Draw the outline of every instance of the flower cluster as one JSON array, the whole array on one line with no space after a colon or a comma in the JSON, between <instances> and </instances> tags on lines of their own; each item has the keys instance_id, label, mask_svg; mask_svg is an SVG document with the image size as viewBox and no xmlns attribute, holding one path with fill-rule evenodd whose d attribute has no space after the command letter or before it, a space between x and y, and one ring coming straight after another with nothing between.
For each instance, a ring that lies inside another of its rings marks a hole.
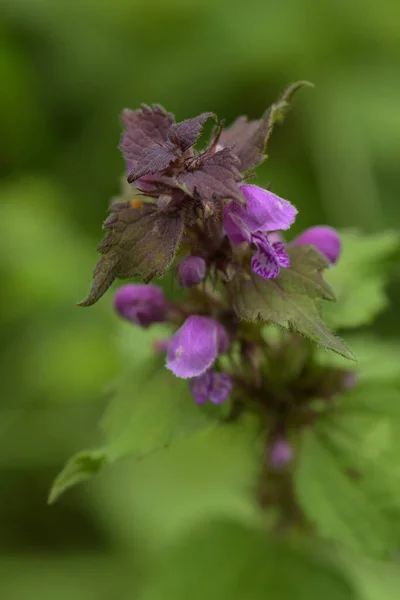
<instances>
[{"instance_id":1,"label":"flower cluster","mask_svg":"<svg viewBox=\"0 0 400 600\"><path fill-rule=\"evenodd\" d=\"M297 212L291 203L255 185L244 185L240 188L247 201L246 205L227 203L224 210L223 221L224 232L232 245L242 244L251 248L256 247L251 260L251 269L259 276L265 279L276 278L281 268L289 268L290 260L284 242L273 237L277 232L288 229L293 222ZM228 398L232 388L232 377L228 374L215 371L211 368L221 354L227 353L232 344L231 335L221 323L210 316L193 314L189 315L170 340L164 342L161 349L166 351L167 356L166 365L178 378L191 379L190 388L195 401L202 405L208 400L218 405ZM155 285L129 284L118 289L115 298L115 309L121 316L134 324L145 327L158 322L168 322L176 313L166 298L161 287ZM291 246L305 244L314 246L333 265L340 255L340 239L336 231L328 227L313 227L292 241ZM178 267L178 282L185 288L191 288L205 281L207 270L207 261L199 256L188 256L181 261Z\"/></svg>"},{"instance_id":2,"label":"flower cluster","mask_svg":"<svg viewBox=\"0 0 400 600\"><path fill-rule=\"evenodd\" d=\"M279 471L291 462L293 452L289 438L290 426L300 427L316 417L308 402L315 397L331 399L348 385L350 374L336 369L315 370L312 363L310 345L305 337L348 357L352 354L324 325L320 313L320 300L334 300L333 292L321 277L323 270L335 264L341 252L340 238L335 230L326 226L311 227L290 242L285 238L296 218L297 210L291 203L268 190L247 181L252 171L265 157L265 147L275 122L281 118L294 92L305 84L301 82L289 88L261 119L253 122L241 117L228 129L216 128L205 151L196 151L195 146L205 122L216 117L209 112L176 124L173 115L157 105L123 113L124 130L121 145L127 168L127 182L121 199L113 202L104 225L107 234L98 249L101 257L96 267L91 291L81 305L88 306L96 302L116 279L140 277L145 283L124 285L115 294L115 309L121 317L144 329L155 323L169 323L173 330L169 339L160 341L153 347L166 355L166 366L176 377L187 379L194 400L199 406L209 402L218 405L230 400L232 416L247 408L268 415L271 421L266 456L271 468ZM162 288L148 282L163 274L176 258L174 277L183 290L180 299L174 303L167 299ZM267 324L275 324L287 330L279 342L267 340L264 330ZM301 368L293 369L293 351Z\"/></svg>"}]
</instances>

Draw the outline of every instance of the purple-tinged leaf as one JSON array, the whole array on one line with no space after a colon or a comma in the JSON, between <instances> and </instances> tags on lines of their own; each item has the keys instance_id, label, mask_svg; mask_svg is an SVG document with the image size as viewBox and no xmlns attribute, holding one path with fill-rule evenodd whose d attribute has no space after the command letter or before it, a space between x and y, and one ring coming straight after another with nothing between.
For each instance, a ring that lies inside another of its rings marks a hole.
<instances>
[{"instance_id":1,"label":"purple-tinged leaf","mask_svg":"<svg viewBox=\"0 0 400 600\"><path fill-rule=\"evenodd\" d=\"M201 133L202 128L206 120L210 118L216 119L216 116L210 112L205 112L191 119L188 119L176 124L172 125L168 133L168 139L173 145L178 146L182 152L195 145Z\"/></svg>"},{"instance_id":2,"label":"purple-tinged leaf","mask_svg":"<svg viewBox=\"0 0 400 600\"><path fill-rule=\"evenodd\" d=\"M193 165L193 169L185 172L178 176L178 181L186 186L193 195L196 191L203 201L205 200L231 199L242 203L245 201L243 195L240 190L238 184L241 180L241 176L238 168L238 159L227 147L211 155L207 156L203 159L199 158Z\"/></svg>"},{"instance_id":3,"label":"purple-tinged leaf","mask_svg":"<svg viewBox=\"0 0 400 600\"><path fill-rule=\"evenodd\" d=\"M244 116L240 117L233 123L231 127L223 131L220 137L219 144L224 147L229 147L238 157L240 161L240 170L245 171L258 165L264 160L266 147L268 141L276 122L282 121L290 105L292 98L297 90L306 86L313 86L309 82L301 81L290 85L282 94L275 103L270 106L264 113L261 119L257 120L249 121Z\"/></svg>"},{"instance_id":4,"label":"purple-tinged leaf","mask_svg":"<svg viewBox=\"0 0 400 600\"><path fill-rule=\"evenodd\" d=\"M167 113L163 107L155 104L151 108L143 104L140 109L134 111L127 109L122 112L122 121L125 128L121 139L120 148L126 160L134 164L140 159L144 150L155 144L164 144L167 140L168 132L171 126L174 122L174 117L171 113Z\"/></svg>"},{"instance_id":5,"label":"purple-tinged leaf","mask_svg":"<svg viewBox=\"0 0 400 600\"><path fill-rule=\"evenodd\" d=\"M82 306L89 306L97 302L116 278L129 278L140 275L145 282L150 281L155 275L162 275L174 257L182 237L186 211L169 211L157 212L154 206L145 205L141 208L132 208L131 202L115 202L110 206L111 214L104 223L104 227L107 231L106 236L97 249L102 255L94 271L94 279L91 290L87 298L78 304Z\"/></svg>"},{"instance_id":6,"label":"purple-tinged leaf","mask_svg":"<svg viewBox=\"0 0 400 600\"><path fill-rule=\"evenodd\" d=\"M177 157L173 149L156 144L144 150L140 158L128 174L128 182L131 183L144 176L150 174L152 174L166 170Z\"/></svg>"}]
</instances>

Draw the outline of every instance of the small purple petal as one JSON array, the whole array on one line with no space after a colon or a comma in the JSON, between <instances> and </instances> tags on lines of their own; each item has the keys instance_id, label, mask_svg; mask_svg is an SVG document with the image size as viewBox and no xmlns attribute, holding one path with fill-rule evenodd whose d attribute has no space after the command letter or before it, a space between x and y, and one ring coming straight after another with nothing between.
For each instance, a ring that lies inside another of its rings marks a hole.
<instances>
[{"instance_id":1,"label":"small purple petal","mask_svg":"<svg viewBox=\"0 0 400 600\"><path fill-rule=\"evenodd\" d=\"M252 232L261 231L271 231L286 230L290 228L294 221L298 210L289 202L281 198L269 191L252 184L246 184L240 187L240 188L247 202L246 207L236 202L234 210L234 215L241 220L246 227Z\"/></svg>"},{"instance_id":2,"label":"small purple petal","mask_svg":"<svg viewBox=\"0 0 400 600\"><path fill-rule=\"evenodd\" d=\"M286 268L290 267L290 258L286 251L286 249L285 245L281 242L275 242L271 245L275 253L278 262L280 266L281 267Z\"/></svg>"},{"instance_id":3,"label":"small purple petal","mask_svg":"<svg viewBox=\"0 0 400 600\"><path fill-rule=\"evenodd\" d=\"M353 389L358 382L359 378L358 373L351 371L349 371L343 375L342 384L342 388L345 392L346 391Z\"/></svg>"},{"instance_id":4,"label":"small purple petal","mask_svg":"<svg viewBox=\"0 0 400 600\"><path fill-rule=\"evenodd\" d=\"M254 273L265 279L275 278L278 276L280 269L279 263L275 252L273 248L263 236L259 235L254 235L253 240L257 247L257 251L253 256L251 260L251 268Z\"/></svg>"},{"instance_id":5,"label":"small purple petal","mask_svg":"<svg viewBox=\"0 0 400 600\"><path fill-rule=\"evenodd\" d=\"M217 373L210 369L208 369L205 373L191 380L190 385L191 392L196 403L200 405L204 404L208 400L215 404L221 404L227 399L231 392L232 388L232 380L230 376L224 373Z\"/></svg>"},{"instance_id":6,"label":"small purple petal","mask_svg":"<svg viewBox=\"0 0 400 600\"><path fill-rule=\"evenodd\" d=\"M206 372L199 376L194 378L190 382L190 389L194 399L197 404L202 405L208 401L209 397L209 393L211 377L211 371L209 368Z\"/></svg>"},{"instance_id":7,"label":"small purple petal","mask_svg":"<svg viewBox=\"0 0 400 600\"><path fill-rule=\"evenodd\" d=\"M206 269L207 269L205 260L203 258L196 256L189 256L182 261L179 266L178 273L179 282L181 286L185 288L189 288L200 283L200 282L204 280L206 273Z\"/></svg>"},{"instance_id":8,"label":"small purple petal","mask_svg":"<svg viewBox=\"0 0 400 600\"><path fill-rule=\"evenodd\" d=\"M216 372L212 372L211 384L209 392L209 400L213 403L218 405L224 402L229 396L231 392L232 388L232 379L228 374Z\"/></svg>"},{"instance_id":9,"label":"small purple petal","mask_svg":"<svg viewBox=\"0 0 400 600\"><path fill-rule=\"evenodd\" d=\"M275 470L279 470L284 468L288 463L290 463L293 457L293 450L290 444L284 439L281 439L274 442L271 447L269 453L269 458L271 465Z\"/></svg>"},{"instance_id":10,"label":"small purple petal","mask_svg":"<svg viewBox=\"0 0 400 600\"><path fill-rule=\"evenodd\" d=\"M128 284L118 289L114 298L114 305L117 312L124 318L140 326L145 328L153 323L166 321L167 316L168 304L165 298L163 290L159 287L154 285Z\"/></svg>"},{"instance_id":11,"label":"small purple petal","mask_svg":"<svg viewBox=\"0 0 400 600\"><path fill-rule=\"evenodd\" d=\"M218 353L218 323L209 317L190 316L175 334L172 338L168 353L166 366L177 376L184 379L199 376L210 367L216 358Z\"/></svg>"},{"instance_id":12,"label":"small purple petal","mask_svg":"<svg viewBox=\"0 0 400 600\"><path fill-rule=\"evenodd\" d=\"M241 243L250 241L250 234L248 230L243 226L243 224L235 215L237 203L235 202L229 202L226 206L224 210L223 220L223 224L224 230L233 245L237 245Z\"/></svg>"},{"instance_id":13,"label":"small purple petal","mask_svg":"<svg viewBox=\"0 0 400 600\"><path fill-rule=\"evenodd\" d=\"M276 242L279 242L284 243L284 240L282 235L277 231L273 232L269 232L267 237L270 243L273 244Z\"/></svg>"},{"instance_id":14,"label":"small purple petal","mask_svg":"<svg viewBox=\"0 0 400 600\"><path fill-rule=\"evenodd\" d=\"M341 241L338 232L334 229L328 226L315 226L306 230L290 243L292 246L303 245L314 245L320 253L324 255L331 264L335 264L340 256L341 250Z\"/></svg>"}]
</instances>

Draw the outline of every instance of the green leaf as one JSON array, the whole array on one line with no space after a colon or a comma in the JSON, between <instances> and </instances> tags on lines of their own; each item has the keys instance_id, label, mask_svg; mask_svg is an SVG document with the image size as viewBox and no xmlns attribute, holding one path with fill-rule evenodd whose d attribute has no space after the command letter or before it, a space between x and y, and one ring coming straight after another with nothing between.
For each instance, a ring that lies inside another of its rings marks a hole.
<instances>
[{"instance_id":1,"label":"green leaf","mask_svg":"<svg viewBox=\"0 0 400 600\"><path fill-rule=\"evenodd\" d=\"M253 272L246 278L238 277L229 284L233 295L233 305L240 319L255 321L260 320L274 323L288 329L293 329L323 347L332 350L345 357L354 360L354 356L344 343L327 328L321 318L320 305L322 299L333 300L334 296L332 290L322 277L321 272L327 265L325 260L312 246L298 246L289 250L291 265L289 269L282 269L277 279L264 280Z\"/></svg>"},{"instance_id":2,"label":"green leaf","mask_svg":"<svg viewBox=\"0 0 400 600\"><path fill-rule=\"evenodd\" d=\"M400 470L398 465L400 424L400 392L391 386L381 384L373 386L369 383L358 387L343 397L342 405L334 413L319 421L303 438L299 463L296 475L296 484L299 500L305 513L316 526L319 534L342 543L354 551L375 556L389 557L398 546L400 539L400 509L398 501L400 494Z\"/></svg>"},{"instance_id":3,"label":"green leaf","mask_svg":"<svg viewBox=\"0 0 400 600\"><path fill-rule=\"evenodd\" d=\"M326 273L326 279L334 290L338 300L335 305L325 306L324 315L329 325L335 328L351 328L371 323L376 316L387 307L387 298L384 290L394 256L399 251L400 241L398 234L389 232L366 236L354 231L348 231L341 234L343 250L338 264Z\"/></svg>"},{"instance_id":4,"label":"green leaf","mask_svg":"<svg viewBox=\"0 0 400 600\"><path fill-rule=\"evenodd\" d=\"M395 340L383 340L371 335L360 334L348 336L347 340L357 358L357 364L350 364L350 371L356 371L360 382L370 382L376 384L379 382L389 383L400 385L400 372L399 368L400 358L400 344ZM320 364L345 369L349 369L349 363L340 356L331 353L327 353L320 350L317 355L317 359Z\"/></svg>"},{"instance_id":5,"label":"green leaf","mask_svg":"<svg viewBox=\"0 0 400 600\"><path fill-rule=\"evenodd\" d=\"M53 504L61 494L69 488L92 477L107 463L107 456L102 450L94 451L82 452L74 456L70 459L65 467L56 478L52 486L49 496L48 503Z\"/></svg>"},{"instance_id":6,"label":"green leaf","mask_svg":"<svg viewBox=\"0 0 400 600\"><path fill-rule=\"evenodd\" d=\"M54 501L63 491L79 482L89 478L98 472L101 467L129 456L140 458L156 450L169 445L176 440L213 426L217 422L194 402L189 390L188 382L177 378L166 369L160 356L152 356L151 341L154 337L155 332L165 331L165 328L155 328L152 332L140 332L136 351L130 356L135 367L123 376L110 391L112 397L101 423L101 428L105 437L104 445L92 451L85 451L71 458L54 482L50 495L49 501ZM147 340L147 344L143 347L143 340Z\"/></svg>"},{"instance_id":7,"label":"green leaf","mask_svg":"<svg viewBox=\"0 0 400 600\"><path fill-rule=\"evenodd\" d=\"M227 521L221 521L204 524L176 546L167 550L159 567L149 582L143 593L139 595L139 600L183 600L187 598L194 600L261 600L268 598L275 600L304 600L312 598L324 598L324 600L349 600L357 597L347 576L328 556L310 552L308 548L266 535L263 530L249 528Z\"/></svg>"}]
</instances>

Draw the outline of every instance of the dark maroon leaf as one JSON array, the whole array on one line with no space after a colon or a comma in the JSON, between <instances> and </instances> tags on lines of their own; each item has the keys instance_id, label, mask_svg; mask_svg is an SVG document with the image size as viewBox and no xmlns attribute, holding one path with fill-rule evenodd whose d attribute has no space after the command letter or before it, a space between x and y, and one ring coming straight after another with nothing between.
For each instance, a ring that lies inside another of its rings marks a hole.
<instances>
[{"instance_id":1,"label":"dark maroon leaf","mask_svg":"<svg viewBox=\"0 0 400 600\"><path fill-rule=\"evenodd\" d=\"M297 90L305 86L311 86L310 82L300 81L289 86L272 106L267 109L261 119L258 120L248 121L246 117L240 117L233 123L231 127L223 131L220 137L219 144L225 147L230 147L240 160L240 170L245 171L258 165L264 160L266 147L268 141L276 122L282 121L290 105L292 98Z\"/></svg>"},{"instance_id":2,"label":"dark maroon leaf","mask_svg":"<svg viewBox=\"0 0 400 600\"><path fill-rule=\"evenodd\" d=\"M104 227L107 231L106 236L97 249L102 255L94 271L94 279L91 290L87 298L78 304L82 306L89 306L97 302L116 278L129 278L140 275L145 282L150 281L154 276L163 274L174 257L182 237L184 224L185 210L157 212L153 205L145 205L141 208L133 208L131 202L115 202L110 207L111 213L104 223Z\"/></svg>"},{"instance_id":3,"label":"dark maroon leaf","mask_svg":"<svg viewBox=\"0 0 400 600\"><path fill-rule=\"evenodd\" d=\"M244 198L239 188L238 184L241 180L241 176L238 168L239 159L227 147L214 154L199 159L193 164L193 168L179 175L177 179L180 183L185 185L192 194L197 193L202 200L232 199L240 202L244 202Z\"/></svg>"},{"instance_id":4,"label":"dark maroon leaf","mask_svg":"<svg viewBox=\"0 0 400 600\"><path fill-rule=\"evenodd\" d=\"M126 108L122 114L122 121L125 128L121 139L120 148L126 160L134 164L140 159L144 150L155 144L161 144L166 143L169 129L174 122L174 117L171 113L167 113L163 107L155 104L151 108L145 105L138 110L133 111Z\"/></svg>"},{"instance_id":5,"label":"dark maroon leaf","mask_svg":"<svg viewBox=\"0 0 400 600\"><path fill-rule=\"evenodd\" d=\"M128 182L131 183L143 176L148 174L152 174L166 170L177 157L172 149L158 145L151 146L144 150L138 162L133 167L129 173L128 178Z\"/></svg>"},{"instance_id":6,"label":"dark maroon leaf","mask_svg":"<svg viewBox=\"0 0 400 600\"><path fill-rule=\"evenodd\" d=\"M197 141L200 135L203 125L207 119L212 118L216 119L216 116L210 112L205 112L194 118L185 120L177 124L172 125L169 131L168 136L171 143L179 147L183 151L184 151L193 146Z\"/></svg>"}]
</instances>

